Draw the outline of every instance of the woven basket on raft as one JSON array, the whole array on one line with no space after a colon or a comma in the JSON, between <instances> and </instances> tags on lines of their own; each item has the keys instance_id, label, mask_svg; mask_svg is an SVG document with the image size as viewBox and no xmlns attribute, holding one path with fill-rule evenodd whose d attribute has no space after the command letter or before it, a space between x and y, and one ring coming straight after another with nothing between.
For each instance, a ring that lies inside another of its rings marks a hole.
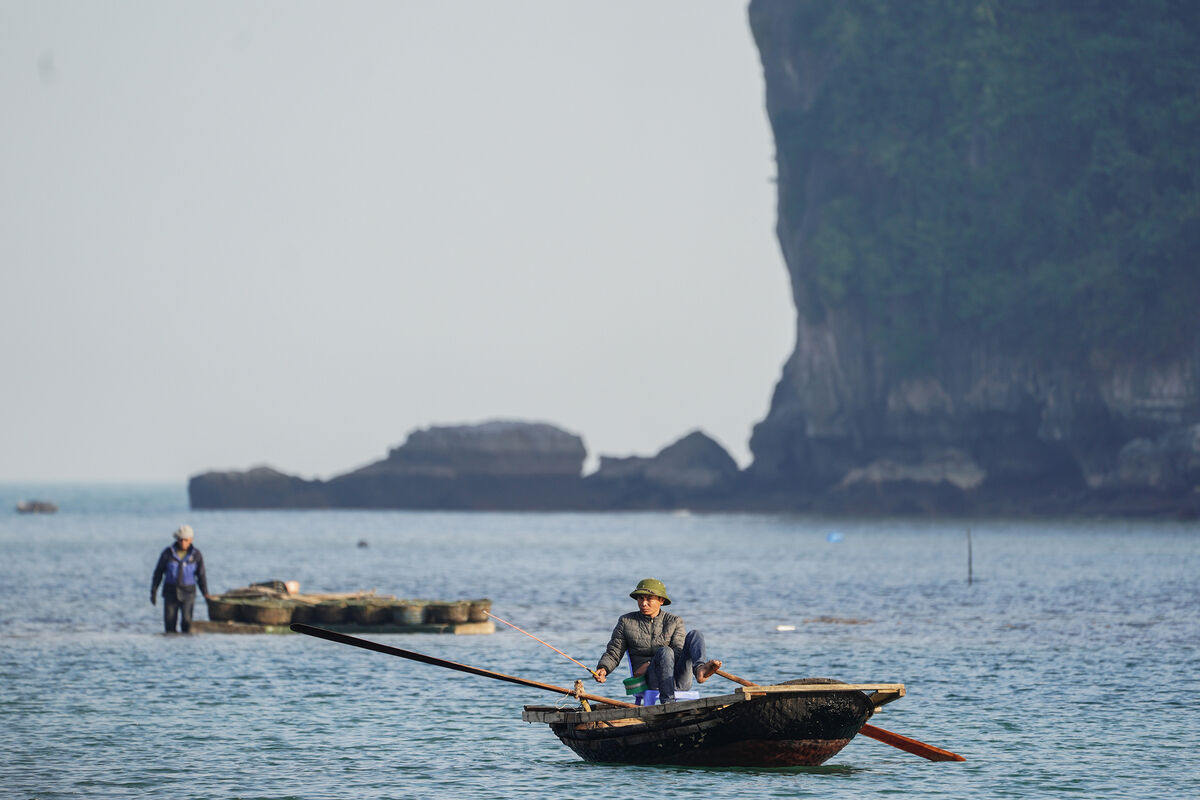
<instances>
[{"instance_id":1,"label":"woven basket on raft","mask_svg":"<svg viewBox=\"0 0 1200 800\"><path fill-rule=\"evenodd\" d=\"M361 625L377 625L386 624L392 621L392 607L396 603L395 598L380 598L373 597L361 600L356 600L348 602L349 621Z\"/></svg>"},{"instance_id":2,"label":"woven basket on raft","mask_svg":"<svg viewBox=\"0 0 1200 800\"><path fill-rule=\"evenodd\" d=\"M238 615L241 620L250 623L269 625L288 625L292 620L293 609L295 604L287 601L267 600L246 600L238 604Z\"/></svg>"},{"instance_id":3,"label":"woven basket on raft","mask_svg":"<svg viewBox=\"0 0 1200 800\"><path fill-rule=\"evenodd\" d=\"M390 608L393 622L403 625L419 625L424 622L426 602L417 600L402 600Z\"/></svg>"},{"instance_id":4,"label":"woven basket on raft","mask_svg":"<svg viewBox=\"0 0 1200 800\"><path fill-rule=\"evenodd\" d=\"M489 620L488 614L491 610L492 604L490 599L470 600L468 612L468 621L474 623L485 622Z\"/></svg>"},{"instance_id":5,"label":"woven basket on raft","mask_svg":"<svg viewBox=\"0 0 1200 800\"><path fill-rule=\"evenodd\" d=\"M343 600L323 601L312 607L313 621L330 624L344 624L349 618L347 603Z\"/></svg>"},{"instance_id":6,"label":"woven basket on raft","mask_svg":"<svg viewBox=\"0 0 1200 800\"><path fill-rule=\"evenodd\" d=\"M467 601L457 601L455 602L440 602L430 604L426 610L426 617L430 623L439 624L460 624L469 621L470 605Z\"/></svg>"},{"instance_id":7,"label":"woven basket on raft","mask_svg":"<svg viewBox=\"0 0 1200 800\"><path fill-rule=\"evenodd\" d=\"M309 623L317 621L316 616L315 605L310 603L296 602L293 607L292 616L292 622L303 623Z\"/></svg>"},{"instance_id":8,"label":"woven basket on raft","mask_svg":"<svg viewBox=\"0 0 1200 800\"><path fill-rule=\"evenodd\" d=\"M208 615L210 621L229 621L237 619L237 604L229 600L223 599L217 595L208 599L206 604Z\"/></svg>"}]
</instances>

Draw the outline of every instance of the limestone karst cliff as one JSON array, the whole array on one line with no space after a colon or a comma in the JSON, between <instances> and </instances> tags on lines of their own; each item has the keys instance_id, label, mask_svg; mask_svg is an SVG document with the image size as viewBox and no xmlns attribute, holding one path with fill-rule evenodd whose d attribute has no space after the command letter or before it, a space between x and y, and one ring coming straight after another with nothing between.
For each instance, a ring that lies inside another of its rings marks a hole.
<instances>
[{"instance_id":1,"label":"limestone karst cliff","mask_svg":"<svg viewBox=\"0 0 1200 800\"><path fill-rule=\"evenodd\" d=\"M808 2L802 0L752 0L748 12L764 70L767 108L776 140L779 238L797 306L796 343L774 392L768 416L753 429L751 480L780 494L853 496L866 504L936 486L951 507L983 498L1072 499L1138 495L1184 497L1200 483L1200 335L1195 308L1200 298L1200 186L1196 77L1200 72L1200 14L1180 4L1085 6L1006 2L964 3Z\"/></svg>"}]
</instances>

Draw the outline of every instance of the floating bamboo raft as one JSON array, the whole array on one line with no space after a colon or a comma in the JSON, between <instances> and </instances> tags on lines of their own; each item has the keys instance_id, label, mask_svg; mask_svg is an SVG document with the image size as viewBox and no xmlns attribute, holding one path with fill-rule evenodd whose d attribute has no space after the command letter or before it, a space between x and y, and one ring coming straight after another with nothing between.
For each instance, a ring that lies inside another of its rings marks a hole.
<instances>
[{"instance_id":1,"label":"floating bamboo raft","mask_svg":"<svg viewBox=\"0 0 1200 800\"><path fill-rule=\"evenodd\" d=\"M490 634L496 630L489 616L491 601L486 599L449 601L403 599L390 595L378 595L374 590L344 593L301 594L280 580L238 588L213 596L207 602L209 621L193 621L192 631L215 633L290 633L290 623L317 623L327 628L346 632Z\"/></svg>"}]
</instances>

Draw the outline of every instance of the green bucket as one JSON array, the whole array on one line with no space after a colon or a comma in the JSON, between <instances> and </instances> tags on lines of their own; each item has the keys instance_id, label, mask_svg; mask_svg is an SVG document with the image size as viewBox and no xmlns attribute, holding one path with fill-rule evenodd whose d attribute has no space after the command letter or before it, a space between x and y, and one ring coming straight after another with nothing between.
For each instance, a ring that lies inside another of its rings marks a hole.
<instances>
[{"instance_id":1,"label":"green bucket","mask_svg":"<svg viewBox=\"0 0 1200 800\"><path fill-rule=\"evenodd\" d=\"M648 689L648 685L645 675L627 678L623 680L626 695L635 695L643 692Z\"/></svg>"}]
</instances>

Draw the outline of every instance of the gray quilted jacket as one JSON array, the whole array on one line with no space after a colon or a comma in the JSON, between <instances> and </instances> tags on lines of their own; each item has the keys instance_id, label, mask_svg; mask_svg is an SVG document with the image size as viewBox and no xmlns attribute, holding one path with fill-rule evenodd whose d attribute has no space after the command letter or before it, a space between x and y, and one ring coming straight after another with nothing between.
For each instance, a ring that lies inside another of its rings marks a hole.
<instances>
[{"instance_id":1,"label":"gray quilted jacket","mask_svg":"<svg viewBox=\"0 0 1200 800\"><path fill-rule=\"evenodd\" d=\"M655 618L647 617L639 611L624 614L618 620L604 654L598 662L597 669L604 668L610 675L614 672L624 654L628 651L634 669L651 660L656 649L665 646L675 650L677 657L682 653L685 637L685 627L682 619L661 609Z\"/></svg>"}]
</instances>

